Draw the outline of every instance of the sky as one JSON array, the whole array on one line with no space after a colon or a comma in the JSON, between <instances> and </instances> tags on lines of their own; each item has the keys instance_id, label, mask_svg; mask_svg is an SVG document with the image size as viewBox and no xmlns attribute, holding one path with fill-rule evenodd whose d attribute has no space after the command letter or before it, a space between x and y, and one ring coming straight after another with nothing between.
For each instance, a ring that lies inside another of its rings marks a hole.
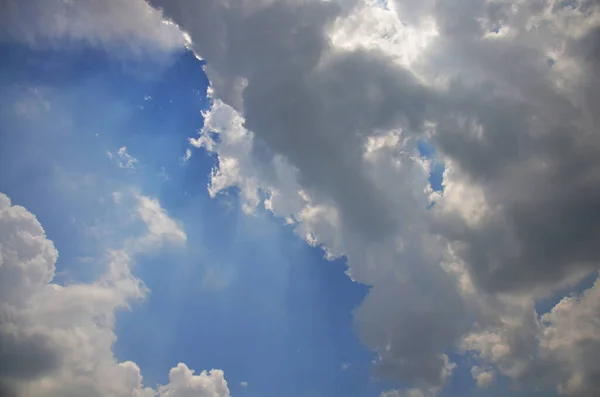
<instances>
[{"instance_id":1,"label":"sky","mask_svg":"<svg viewBox=\"0 0 600 397\"><path fill-rule=\"evenodd\" d=\"M330 397L334 396L381 397L590 397L600 395L600 251L597 242L600 237L600 96L600 5L597 1L517 0L149 0L0 0L0 239L0 395L10 397Z\"/></svg>"}]
</instances>

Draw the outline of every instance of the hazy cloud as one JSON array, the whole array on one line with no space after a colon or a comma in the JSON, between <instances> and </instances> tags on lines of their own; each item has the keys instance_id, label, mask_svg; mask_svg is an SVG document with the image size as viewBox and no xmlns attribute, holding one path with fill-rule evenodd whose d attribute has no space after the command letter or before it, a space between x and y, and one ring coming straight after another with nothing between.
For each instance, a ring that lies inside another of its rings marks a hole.
<instances>
[{"instance_id":1,"label":"hazy cloud","mask_svg":"<svg viewBox=\"0 0 600 397\"><path fill-rule=\"evenodd\" d=\"M180 30L173 24L165 22L160 11L154 10L145 0L112 0L99 2L92 0L30 0L26 1L12 0L0 0L0 23L3 27L0 40L25 43L40 48L47 48L89 45L102 47L108 50L119 50L121 54L154 56L158 53L164 53L183 48L186 42Z\"/></svg>"}]
</instances>

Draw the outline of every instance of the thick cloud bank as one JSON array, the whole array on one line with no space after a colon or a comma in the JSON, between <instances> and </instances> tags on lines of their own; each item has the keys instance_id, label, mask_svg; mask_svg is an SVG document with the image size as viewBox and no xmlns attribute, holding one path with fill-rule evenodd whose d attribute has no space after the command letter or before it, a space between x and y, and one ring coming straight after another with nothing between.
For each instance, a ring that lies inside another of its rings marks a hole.
<instances>
[{"instance_id":1,"label":"thick cloud bank","mask_svg":"<svg viewBox=\"0 0 600 397\"><path fill-rule=\"evenodd\" d=\"M87 284L82 283L60 286L52 282L58 253L52 241L47 238L44 230L34 215L24 208L13 204L7 196L0 193L0 390L1 396L36 397L48 396L149 397L229 397L229 390L221 370L204 371L198 375L181 363L170 371L169 384L156 388L144 387L139 367L132 361L118 362L111 351L116 338L114 331L115 311L129 307L131 300L143 298L147 291L142 281L132 275L131 269L136 254L148 253L165 243L184 244L186 237L185 232L168 215L157 200L137 194L133 195L135 211L148 230L144 235L130 239L126 248L107 252L106 271L97 281Z\"/></svg>"},{"instance_id":2,"label":"thick cloud bank","mask_svg":"<svg viewBox=\"0 0 600 397\"><path fill-rule=\"evenodd\" d=\"M201 134L189 142L219 156L208 190L213 196L230 187L239 187L246 212L261 204L281 217L311 244L321 245L329 256L347 256L350 277L374 287L355 315L360 338L380 357L375 365L378 376L400 380L415 388L390 392L411 397L438 393L455 366L444 352L456 351L471 355L477 364L470 370L478 387L490 387L499 373L522 387L555 389L571 397L599 395L597 360L592 359L600 347L597 285L581 294L566 298L548 313L536 313L535 302L573 286L598 270L600 262L600 156L600 79L600 5L597 1L507 0L370 1L270 0L152 0L152 4L189 34L195 54L204 59L214 101ZM433 191L427 180L433 159L421 156L417 148L422 141L435 148L445 167L442 191Z\"/></svg>"}]
</instances>

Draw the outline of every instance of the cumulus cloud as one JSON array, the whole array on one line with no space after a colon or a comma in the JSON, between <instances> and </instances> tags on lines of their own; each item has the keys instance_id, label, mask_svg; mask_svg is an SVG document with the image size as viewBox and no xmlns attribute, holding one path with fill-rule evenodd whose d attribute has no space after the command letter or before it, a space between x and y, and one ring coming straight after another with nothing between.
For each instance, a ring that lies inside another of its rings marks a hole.
<instances>
[{"instance_id":1,"label":"cumulus cloud","mask_svg":"<svg viewBox=\"0 0 600 397\"><path fill-rule=\"evenodd\" d=\"M481 388L486 388L490 386L495 380L495 372L492 370L487 370L484 368L477 366L471 367L471 373L476 382L477 386Z\"/></svg>"},{"instance_id":2,"label":"cumulus cloud","mask_svg":"<svg viewBox=\"0 0 600 397\"><path fill-rule=\"evenodd\" d=\"M600 380L598 376L600 368L597 358L600 351L600 298L600 280L596 280L593 286L581 294L564 298L548 313L541 316L541 322L542 330L540 340L541 354L546 362L551 363L547 374L559 382L559 390L562 394L571 395L591 396L596 395L600 389Z\"/></svg>"},{"instance_id":3,"label":"cumulus cloud","mask_svg":"<svg viewBox=\"0 0 600 397\"><path fill-rule=\"evenodd\" d=\"M168 52L183 48L186 42L185 38L177 26L164 20L161 13L149 6L145 0L114 0L98 2L93 0L30 0L26 1L12 0L0 0L0 23L3 27L0 40L25 43L40 48L85 45L99 46L108 49L123 49L134 54L151 54L157 52Z\"/></svg>"},{"instance_id":4,"label":"cumulus cloud","mask_svg":"<svg viewBox=\"0 0 600 397\"><path fill-rule=\"evenodd\" d=\"M139 367L131 361L118 362L111 349L116 338L114 331L115 311L128 307L132 300L143 298L148 291L143 282L132 274L131 269L136 253L125 248L108 252L105 259L107 271L93 283L79 283L63 286L52 283L58 252L34 215L24 208L11 203L6 195L0 194L0 339L0 391L9 395L29 397L46 396L96 396L100 397L161 396L196 396L227 397L229 393L222 371L216 370L196 376L182 363L172 370L169 384L156 390L144 386ZM156 200L140 195L139 216L147 226L147 236L152 236L153 241L168 243L186 238L184 232L164 220L168 217ZM147 207L153 208L154 212L146 213ZM160 226L161 233L157 233L157 221Z\"/></svg>"},{"instance_id":5,"label":"cumulus cloud","mask_svg":"<svg viewBox=\"0 0 600 397\"><path fill-rule=\"evenodd\" d=\"M598 89L600 6L597 1L509 0L387 1L387 9L378 1L342 0L221 1L155 0L151 2L190 35L191 47L206 63L213 103L200 136L189 141L218 155L209 186L211 196L237 186L248 213L261 204L293 226L310 244L322 246L329 258L345 255L352 279L373 286L355 315L358 333L367 346L377 353L376 373L419 388L397 393L438 392L455 367L444 353L453 346L480 361L473 374L480 387L490 384L496 371L525 386L555 387L562 393L578 396L599 392L593 365L580 365L575 358L584 358L578 344L556 344L572 331L557 318L567 318L560 305L541 317L535 310L535 301L571 287L599 268L598 224L600 183ZM428 181L431 159L420 157L416 145L423 140L433 147L446 167L442 192L434 192ZM567 302L579 311L593 311L587 291L584 298ZM596 339L585 338L587 352L599 348Z\"/></svg>"},{"instance_id":6,"label":"cumulus cloud","mask_svg":"<svg viewBox=\"0 0 600 397\"><path fill-rule=\"evenodd\" d=\"M169 385L159 387L159 397L220 397L229 396L229 390L225 381L223 371L214 369L209 372L203 371L198 375L194 375L194 371L189 369L185 364L181 363L169 371Z\"/></svg>"}]
</instances>

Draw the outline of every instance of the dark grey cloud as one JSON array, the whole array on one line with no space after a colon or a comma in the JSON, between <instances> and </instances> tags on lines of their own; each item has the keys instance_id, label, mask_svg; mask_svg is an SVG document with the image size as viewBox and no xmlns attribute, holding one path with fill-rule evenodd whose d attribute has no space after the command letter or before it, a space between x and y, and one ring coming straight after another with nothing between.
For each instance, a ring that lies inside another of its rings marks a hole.
<instances>
[{"instance_id":1,"label":"dark grey cloud","mask_svg":"<svg viewBox=\"0 0 600 397\"><path fill-rule=\"evenodd\" d=\"M464 305L453 283L439 267L429 266L414 269L400 279L391 275L386 280L376 284L355 313L358 333L363 342L380 356L375 365L375 373L379 378L395 380L399 379L424 388L442 386L452 370L452 365L443 354L447 347L455 344L461 335L469 329L469 322ZM398 266L407 258L397 258ZM418 262L418 258L412 257L413 261Z\"/></svg>"},{"instance_id":2,"label":"dark grey cloud","mask_svg":"<svg viewBox=\"0 0 600 397\"><path fill-rule=\"evenodd\" d=\"M595 215L599 183L593 178L580 182L571 173L595 169L598 141L581 123L582 111L573 100L556 91L544 47L534 46L541 40L522 32L515 40L480 40L481 34L508 29L523 29L531 16L548 4L539 0L522 6L520 13L511 12L511 3L488 3L472 0L423 5L411 12L435 17L442 37L430 48L428 67L448 73L454 81L444 91L422 87L411 73L392 63L390 57L372 50L333 54L326 35L332 21L346 11L337 2L232 2L226 7L221 2L204 2L190 6L184 1L155 4L192 35L195 50L207 61L210 77L226 86L215 85L217 95L243 112L247 126L270 151L281 154L299 170L301 185L336 202L347 226L363 231L362 237L380 239L394 231L400 221L391 217L386 193L376 189L365 175L362 156L365 137L378 131L400 126L418 135L426 119L438 123L433 143L477 184L484 185L490 204L504 208L475 231L456 224L444 234L467 243L463 254L481 286L490 291L529 289L533 282L550 287L575 271L592 270L598 266L597 232ZM597 41L592 31L572 45L582 57L593 63ZM592 104L596 89L583 94L585 103ZM226 87L243 80L243 91ZM536 160L548 164L545 170L534 169ZM579 6L588 13L593 6L587 3ZM410 1L397 6L406 10ZM478 138L473 128L481 130Z\"/></svg>"},{"instance_id":3,"label":"dark grey cloud","mask_svg":"<svg viewBox=\"0 0 600 397\"><path fill-rule=\"evenodd\" d=\"M365 239L380 239L390 234L397 220L389 219L385 195L372 185L363 169L362 156L365 137L377 129L385 130L402 122L417 130L424 121L427 93L410 74L391 65L390 59L377 52L344 53L332 55L326 32L333 20L344 12L344 6L334 2L309 1L305 2L274 2L265 6L239 1L226 6L219 2L208 2L192 6L192 13L185 1L163 3L156 1L166 15L186 29L194 39L194 48L207 62L210 78L215 77L217 81L241 78L245 81L242 110L246 119L246 126L272 151L285 156L299 171L301 183L315 193L333 199L340 207L345 223L362 232ZM239 102L231 97L237 92L214 84L217 96L234 106Z\"/></svg>"},{"instance_id":4,"label":"dark grey cloud","mask_svg":"<svg viewBox=\"0 0 600 397\"><path fill-rule=\"evenodd\" d=\"M515 380L530 378L529 385L551 373L548 367L573 367L573 362L541 357L539 365L528 366L529 357L537 354L540 329L532 301L573 283L599 268L600 166L598 54L598 2L443 0L434 2L396 1L389 3L403 23L418 30L429 20L435 21L437 35L412 65L400 65L394 54L370 48L339 48L331 43L329 33L339 19L351 14L358 1L176 1L156 0L151 2L191 35L194 51L206 61L215 96L238 111L255 137L254 159L259 170L268 169L277 155L283 157L296 172L298 184L315 202L332 206L340 217L336 237L342 240L352 276L374 286L355 317L362 340L380 356L377 373L435 392L451 369L442 353L465 337L483 360L489 360L501 372ZM392 130L400 130L403 139L428 139L451 168L444 183L466 193L461 198L447 189L430 212L408 193L421 187L408 173L391 173L395 163L378 158L380 169L365 160L365 142ZM470 283L468 295L439 265L443 244L448 244ZM578 372L594 392L593 369ZM474 216L467 208L476 194L480 215ZM429 232L435 234L439 244L423 244ZM393 252L399 239L406 247L401 255ZM569 394L582 395L584 389L574 388ZM501 356L499 348L513 352ZM583 353L572 346L573 355Z\"/></svg>"},{"instance_id":5,"label":"dark grey cloud","mask_svg":"<svg viewBox=\"0 0 600 397\"><path fill-rule=\"evenodd\" d=\"M600 143L597 133L598 125L595 113L587 113L585 107L593 103L593 95L585 89L571 93L560 92L555 85L542 48L531 48L524 38L523 42L475 43L449 41L449 48L459 51L468 69L455 75L458 82L472 72L478 78L481 88L465 88L459 83L447 92L449 112L441 118L435 141L443 153L477 185L484 188L486 198L495 211L474 229L454 223L453 229L441 232L466 243L462 253L480 286L491 292L516 290L527 291L537 287L551 288L571 275L588 273L599 267L600 253L596 243L600 232L597 218L600 181L596 176L600 166L597 155ZM590 38L591 32L577 42L577 53L589 54L597 44ZM578 76L573 76L576 85L583 87L596 80L585 66Z\"/></svg>"},{"instance_id":6,"label":"dark grey cloud","mask_svg":"<svg viewBox=\"0 0 600 397\"><path fill-rule=\"evenodd\" d=\"M11 382L0 379L0 396L5 397L18 397L17 391L16 390L14 386Z\"/></svg>"},{"instance_id":7,"label":"dark grey cloud","mask_svg":"<svg viewBox=\"0 0 600 397\"><path fill-rule=\"evenodd\" d=\"M54 347L51 340L42 334L23 335L15 332L8 332L6 323L0 323L0 379L6 378L8 379L29 380L38 378L59 368L62 363L62 358L60 350Z\"/></svg>"},{"instance_id":8,"label":"dark grey cloud","mask_svg":"<svg viewBox=\"0 0 600 397\"><path fill-rule=\"evenodd\" d=\"M250 80L244 94L246 127L256 133L273 151L286 157L299 171L299 180L302 185L321 197L332 199L339 206L345 225L360 232L365 240L381 240L393 233L399 221L390 216L392 203L388 201L384 192L374 185L366 174L362 157L366 137L378 130L385 130L398 125L406 125L415 129L421 128L426 114L428 93L411 75L391 66L389 59L378 53L355 52L337 54L303 75L286 74L283 81L273 77L268 73L255 80ZM272 103L265 102L264 98L280 98ZM351 113L350 109L362 109Z\"/></svg>"}]
</instances>

